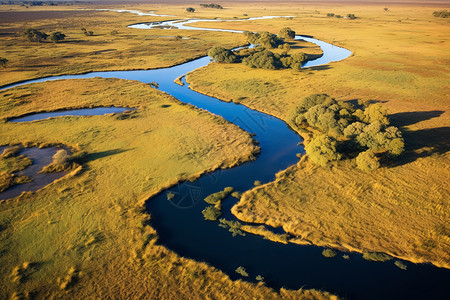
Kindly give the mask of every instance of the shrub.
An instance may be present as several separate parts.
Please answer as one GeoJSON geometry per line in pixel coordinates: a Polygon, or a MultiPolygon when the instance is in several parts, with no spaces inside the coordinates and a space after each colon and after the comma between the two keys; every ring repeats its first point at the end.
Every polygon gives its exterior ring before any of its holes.
{"type": "Polygon", "coordinates": [[[325,257],[330,258],[334,257],[338,254],[333,250],[328,248],[326,250],[325,248],[322,252],[322,255],[325,257]]]}
{"type": "Polygon", "coordinates": [[[186,12],[190,12],[191,13],[195,12],[195,9],[191,7],[187,7],[189,8],[186,8],[186,12]]]}
{"type": "Polygon", "coordinates": [[[8,59],[1,57],[0,58],[0,66],[4,68],[6,68],[8,60],[8,59]]]}
{"type": "Polygon", "coordinates": [[[333,17],[336,15],[333,13],[327,13],[327,17],[333,17]]]}
{"type": "Polygon", "coordinates": [[[112,30],[110,33],[110,35],[114,36],[118,34],[119,32],[116,30],[112,30]]]}
{"type": "Polygon", "coordinates": [[[264,277],[260,275],[257,275],[255,279],[260,282],[264,283],[264,277]]]}
{"type": "Polygon", "coordinates": [[[390,260],[393,258],[389,255],[384,253],[378,252],[364,252],[363,254],[363,258],[366,260],[383,262],[386,261],[390,260]]]}
{"type": "Polygon", "coordinates": [[[27,28],[22,34],[23,37],[27,40],[33,42],[42,42],[42,41],[47,39],[48,35],[47,34],[36,29],[31,28],[27,28]]]}
{"type": "Polygon", "coordinates": [[[336,146],[337,142],[333,139],[327,135],[321,134],[322,135],[315,136],[305,147],[306,152],[312,161],[316,164],[321,166],[325,166],[328,162],[338,160],[342,157],[336,150],[336,146]]]}
{"type": "Polygon", "coordinates": [[[60,41],[64,40],[66,36],[64,36],[66,35],[60,32],[52,32],[50,36],[50,40],[54,42],[54,43],[58,43],[60,41]]]}
{"type": "Polygon", "coordinates": [[[45,167],[44,167],[42,171],[46,173],[55,172],[61,172],[68,168],[70,161],[70,157],[67,151],[63,149],[59,149],[52,157],[53,160],[51,164],[45,167]]]}
{"type": "Polygon", "coordinates": [[[222,214],[220,210],[213,206],[207,206],[202,212],[205,220],[216,221],[221,215],[222,214]]]}
{"type": "Polygon", "coordinates": [[[368,151],[362,152],[357,156],[356,161],[358,168],[364,171],[365,171],[369,172],[379,168],[380,164],[373,151],[371,150],[366,150],[368,151]]]}
{"type": "Polygon", "coordinates": [[[351,19],[352,20],[358,18],[353,14],[347,14],[347,18],[351,19]]]}
{"type": "Polygon", "coordinates": [[[234,55],[232,51],[221,47],[212,47],[208,52],[208,56],[210,56],[215,62],[224,63],[233,63],[237,61],[237,59],[236,55],[234,55]]]}
{"type": "Polygon", "coordinates": [[[244,277],[248,277],[249,275],[246,271],[246,269],[244,267],[240,266],[234,271],[237,273],[243,276],[244,277]]]}
{"type": "Polygon", "coordinates": [[[294,39],[295,37],[295,31],[291,30],[291,28],[287,27],[285,27],[280,30],[279,36],[285,39],[294,39]]]}

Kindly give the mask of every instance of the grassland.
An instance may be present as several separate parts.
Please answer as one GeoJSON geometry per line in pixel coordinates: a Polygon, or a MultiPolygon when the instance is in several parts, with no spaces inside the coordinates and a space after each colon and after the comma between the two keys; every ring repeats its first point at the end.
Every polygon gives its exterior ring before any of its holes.
{"type": "Polygon", "coordinates": [[[251,69],[241,65],[213,64],[189,74],[187,79],[195,90],[224,99],[237,102],[286,120],[301,98],[316,93],[326,93],[342,101],[362,100],[383,103],[388,109],[393,124],[402,128],[406,143],[406,152],[397,162],[370,174],[357,171],[353,161],[341,162],[325,168],[316,168],[305,157],[298,164],[279,174],[276,181],[245,193],[233,211],[241,220],[280,226],[298,237],[293,242],[330,246],[344,250],[386,252],[394,256],[417,262],[431,262],[437,266],[450,267],[450,245],[449,210],[450,188],[448,182],[450,175],[449,161],[450,157],[450,103],[447,92],[448,87],[450,58],[448,50],[450,23],[446,20],[433,17],[432,12],[440,7],[398,6],[390,5],[387,13],[382,6],[358,5],[331,5],[325,6],[310,6],[295,8],[272,7],[271,15],[298,15],[293,20],[279,19],[247,22],[238,26],[234,23],[201,23],[201,26],[221,27],[248,30],[266,30],[276,33],[280,27],[289,26],[299,34],[307,34],[352,50],[353,55],[346,60],[321,67],[306,69],[296,73],[288,70],[271,71],[251,69]],[[327,13],[345,14],[353,13],[359,18],[354,20],[325,17],[327,13]]]}
{"type": "Polygon", "coordinates": [[[33,7],[25,11],[16,11],[18,6],[0,6],[0,56],[9,60],[6,68],[0,68],[0,86],[27,79],[64,74],[76,74],[94,71],[143,69],[166,67],[182,63],[197,57],[205,55],[210,48],[216,45],[221,45],[229,48],[244,44],[245,40],[244,36],[228,33],[209,33],[194,31],[166,30],[162,29],[146,30],[132,29],[125,26],[136,23],[159,21],[175,18],[163,17],[140,16],[129,13],[121,13],[106,11],[84,10],[77,10],[73,7],[65,8],[55,7],[56,11],[47,12],[41,7],[33,7]],[[49,34],[55,31],[60,31],[67,36],[65,40],[56,44],[49,41],[42,43],[30,42],[21,37],[21,33],[29,27],[38,29],[49,34]],[[93,31],[94,36],[85,36],[80,28],[85,28],[89,31],[93,31]],[[188,39],[181,39],[176,36],[184,37],[188,39]]]}
{"type": "MultiPolygon", "coordinates": [[[[203,263],[185,259],[157,244],[157,233],[149,225],[150,216],[143,211],[143,203],[149,196],[176,182],[219,167],[227,167],[249,158],[256,149],[248,135],[219,118],[185,105],[140,83],[110,79],[94,79],[38,84],[0,93],[0,119],[38,111],[107,105],[136,107],[140,110],[123,120],[113,115],[89,117],[65,117],[24,124],[0,123],[0,144],[32,143],[60,143],[89,152],[81,173],[70,175],[38,192],[0,203],[0,294],[5,297],[72,298],[213,298],[249,298],[326,299],[334,297],[326,293],[304,290],[275,292],[265,286],[230,280],[226,275],[203,263]]],[[[434,7],[390,7],[390,12],[385,13],[382,6],[313,6],[230,4],[225,10],[197,9],[195,14],[186,14],[184,4],[171,6],[145,5],[134,8],[181,16],[215,18],[240,18],[265,15],[297,15],[301,18],[231,23],[214,23],[209,26],[275,32],[288,25],[301,34],[309,34],[351,49],[355,55],[346,61],[302,72],[252,70],[240,65],[212,65],[188,76],[195,89],[229,100],[239,101],[251,107],[285,118],[298,99],[311,93],[324,92],[343,100],[362,99],[386,102],[394,120],[406,130],[408,152],[401,164],[366,175],[354,170],[349,162],[322,169],[311,166],[306,159],[279,175],[276,182],[258,187],[245,194],[235,212],[240,218],[281,225],[299,236],[296,242],[308,242],[358,251],[384,251],[396,256],[448,266],[448,227],[448,138],[448,100],[442,87],[447,83],[449,57],[444,45],[448,42],[448,21],[431,17],[434,7]],[[360,20],[327,19],[326,12],[357,14],[360,20]],[[309,214],[301,223],[284,219],[284,213],[296,220],[309,214]],[[389,213],[393,219],[381,224],[376,219],[388,220],[389,213]]],[[[49,8],[59,13],[47,14],[48,7],[28,9],[42,14],[25,20],[2,18],[0,30],[0,56],[9,59],[7,69],[0,69],[0,85],[36,77],[92,71],[154,68],[172,65],[206,53],[211,46],[221,45],[229,48],[245,42],[241,35],[188,31],[138,30],[125,28],[132,23],[157,21],[165,18],[90,11],[74,14],[72,8],[49,8]],[[59,44],[25,42],[18,34],[27,27],[35,27],[48,32],[59,30],[68,36],[66,42],[59,44]],[[82,26],[95,32],[93,37],[85,37],[81,31],[82,26]],[[175,40],[176,35],[191,37],[187,40],[175,40]]],[[[2,6],[3,10],[21,11],[25,8],[2,6]]],[[[256,226],[247,231],[261,232],[256,226]]]]}
{"type": "Polygon", "coordinates": [[[27,193],[17,198],[0,203],[1,295],[5,297],[72,298],[110,297],[137,298],[220,298],[224,295],[241,298],[253,295],[262,298],[272,297],[329,299],[332,295],[314,291],[289,291],[282,289],[278,294],[266,287],[239,281],[233,282],[224,274],[205,264],[182,258],[157,244],[157,234],[149,225],[150,216],[144,211],[143,203],[152,195],[179,180],[193,178],[206,171],[228,167],[250,158],[257,148],[248,134],[220,118],[181,103],[175,99],[141,83],[116,79],[95,79],[56,81],[14,88],[0,93],[2,119],[35,111],[104,105],[137,107],[131,118],[121,119],[115,115],[84,117],[64,117],[19,124],[3,122],[0,126],[0,140],[2,144],[62,144],[88,152],[82,171],[73,173],[35,193],[27,193]]]}

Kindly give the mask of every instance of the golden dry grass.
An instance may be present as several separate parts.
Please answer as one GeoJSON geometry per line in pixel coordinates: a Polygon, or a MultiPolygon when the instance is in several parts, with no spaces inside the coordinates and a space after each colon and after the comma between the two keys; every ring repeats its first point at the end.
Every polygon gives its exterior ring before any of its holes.
{"type": "MultiPolygon", "coordinates": [[[[441,7],[397,6],[389,5],[390,12],[383,12],[383,6],[353,5],[330,5],[293,8],[289,11],[299,17],[292,20],[279,19],[248,22],[239,29],[277,31],[280,27],[289,26],[298,33],[305,34],[345,47],[354,53],[349,59],[320,68],[306,69],[297,73],[288,70],[272,71],[251,69],[241,65],[213,64],[189,74],[188,79],[194,89],[207,94],[242,103],[252,108],[272,114],[286,120],[301,98],[316,93],[326,93],[340,100],[360,99],[383,103],[389,110],[393,124],[402,128],[406,141],[406,153],[398,163],[369,174],[358,171],[351,162],[342,162],[325,169],[313,167],[306,161],[294,166],[275,182],[246,193],[234,211],[240,219],[282,226],[288,231],[301,236],[294,242],[324,245],[355,251],[385,251],[395,256],[417,262],[431,262],[439,266],[450,267],[449,246],[449,198],[450,102],[447,94],[450,69],[450,58],[448,50],[450,23],[446,20],[433,17],[431,13],[441,7]],[[353,13],[360,18],[356,20],[326,18],[328,11],[340,14],[353,13]],[[316,8],[320,13],[313,13],[316,8]]],[[[212,27],[238,28],[235,23],[211,24],[212,27]]],[[[276,15],[283,15],[289,12],[280,6],[270,13],[276,15]]]]}
{"type": "Polygon", "coordinates": [[[245,40],[244,36],[227,33],[208,33],[196,31],[165,30],[161,29],[148,30],[127,28],[126,26],[134,23],[159,21],[172,18],[141,16],[135,14],[88,10],[84,12],[72,7],[66,8],[56,7],[57,12],[70,13],[61,15],[55,14],[52,19],[45,19],[46,11],[41,8],[31,8],[26,12],[32,15],[22,16],[20,11],[10,11],[5,7],[0,6],[4,11],[4,20],[0,21],[0,56],[8,59],[7,67],[0,70],[0,86],[28,79],[63,74],[76,74],[94,71],[117,70],[148,69],[166,67],[182,63],[197,57],[205,55],[210,48],[218,44],[230,48],[243,44],[245,40]],[[20,36],[25,29],[32,27],[38,29],[49,34],[54,31],[60,31],[67,36],[65,40],[57,44],[47,41],[43,43],[29,42],[20,36]],[[94,32],[94,36],[84,36],[81,27],[94,32]],[[176,35],[189,38],[190,39],[177,39],[176,35]],[[116,35],[111,35],[111,31],[118,31],[116,35]]]}
{"type": "Polygon", "coordinates": [[[282,296],[289,299],[306,298],[329,299],[334,297],[326,292],[281,290],[279,294],[268,288],[240,281],[233,282],[224,274],[205,264],[182,258],[157,244],[157,234],[148,224],[150,216],[145,212],[143,204],[148,197],[179,180],[195,177],[202,173],[221,167],[228,167],[249,158],[257,148],[248,134],[220,118],[187,105],[142,83],[115,79],[95,79],[56,81],[29,85],[0,92],[2,118],[20,115],[36,110],[53,110],[68,107],[87,107],[101,105],[139,107],[133,118],[121,120],[114,115],[85,117],[62,117],[22,124],[4,123],[0,125],[0,144],[33,143],[60,143],[89,152],[82,170],[76,170],[67,176],[35,193],[27,193],[17,198],[0,202],[0,247],[1,251],[0,270],[0,293],[1,297],[76,298],[164,298],[168,299],[217,298],[274,298],[282,296]],[[14,107],[14,101],[23,103],[14,107]],[[10,103],[8,110],[4,109],[6,103],[10,103]]]}

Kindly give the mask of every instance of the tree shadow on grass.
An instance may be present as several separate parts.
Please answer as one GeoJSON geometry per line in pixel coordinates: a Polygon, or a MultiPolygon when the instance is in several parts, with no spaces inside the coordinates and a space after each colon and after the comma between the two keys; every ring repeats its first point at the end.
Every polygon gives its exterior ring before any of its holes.
{"type": "Polygon", "coordinates": [[[322,65],[320,66],[310,67],[306,68],[306,70],[317,71],[328,70],[332,68],[331,66],[327,65],[322,65]]]}
{"type": "Polygon", "coordinates": [[[390,121],[391,119],[391,124],[395,126],[400,128],[406,126],[407,126],[421,122],[427,120],[441,116],[444,112],[445,111],[436,110],[432,111],[425,111],[409,112],[405,112],[393,114],[389,116],[390,121]]]}
{"type": "Polygon", "coordinates": [[[119,154],[133,149],[113,149],[111,150],[104,151],[98,152],[90,153],[86,155],[82,158],[80,162],[84,164],[95,160],[107,157],[113,155],[119,154]]]}
{"type": "Polygon", "coordinates": [[[443,154],[450,151],[450,127],[431,128],[419,130],[410,130],[404,127],[441,116],[445,111],[434,110],[434,111],[403,112],[390,115],[391,124],[401,129],[405,142],[405,152],[394,161],[388,160],[382,162],[385,166],[392,167],[403,165],[414,161],[419,158],[443,154]]]}
{"type": "Polygon", "coordinates": [[[397,160],[388,162],[385,165],[389,167],[393,167],[402,165],[413,162],[419,158],[443,154],[450,151],[450,127],[441,127],[439,128],[435,128],[412,131],[410,130],[403,130],[403,136],[405,140],[405,151],[397,160]]]}

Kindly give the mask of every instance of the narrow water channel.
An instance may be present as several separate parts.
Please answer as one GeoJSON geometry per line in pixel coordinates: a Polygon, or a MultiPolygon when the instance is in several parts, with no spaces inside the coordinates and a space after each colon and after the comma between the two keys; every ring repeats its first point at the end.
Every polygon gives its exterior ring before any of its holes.
{"type": "MultiPolygon", "coordinates": [[[[186,257],[205,262],[223,271],[233,279],[243,279],[255,282],[256,275],[261,275],[268,286],[276,288],[284,287],[292,289],[305,288],[322,289],[352,299],[441,299],[450,296],[450,270],[438,268],[428,264],[414,264],[406,262],[407,271],[397,268],[392,261],[382,263],[365,261],[359,254],[349,254],[349,259],[344,259],[341,253],[333,258],[325,258],[321,253],[323,249],[315,246],[284,245],[266,240],[258,236],[250,235],[233,237],[226,229],[219,227],[217,222],[204,221],[201,211],[207,206],[203,198],[228,186],[232,186],[239,191],[245,191],[251,189],[255,180],[266,182],[273,181],[276,173],[299,161],[296,154],[304,151],[299,145],[300,137],[281,120],[238,104],[225,102],[190,90],[184,79],[185,86],[176,85],[173,80],[207,64],[211,61],[207,56],[174,67],[154,70],[135,71],[99,72],[80,75],[59,76],[39,79],[9,86],[14,86],[51,80],[101,77],[106,78],[118,78],[146,82],[158,82],[160,90],[168,93],[183,102],[189,103],[223,117],[247,131],[254,134],[261,147],[261,153],[256,160],[231,169],[219,170],[205,175],[193,182],[184,182],[160,193],[147,202],[147,209],[151,215],[152,225],[158,232],[160,243],[179,254],[186,257]],[[244,266],[250,275],[247,279],[239,276],[234,270],[240,266],[244,266]],[[176,196],[169,201],[166,197],[169,191],[176,196]]],[[[317,66],[344,59],[351,55],[350,51],[309,37],[297,36],[296,39],[303,39],[318,44],[325,54],[316,61],[308,62],[307,67],[317,66]]],[[[162,22],[157,25],[167,25],[188,30],[218,30],[207,28],[194,28],[185,25],[191,23],[210,20],[191,20],[182,22],[162,22]]],[[[224,216],[228,219],[235,218],[228,211],[236,200],[230,197],[224,201],[224,216]]],[[[151,29],[155,24],[147,23],[131,25],[130,28],[151,29]]],[[[227,30],[220,30],[239,34],[241,31],[227,30]]]]}

